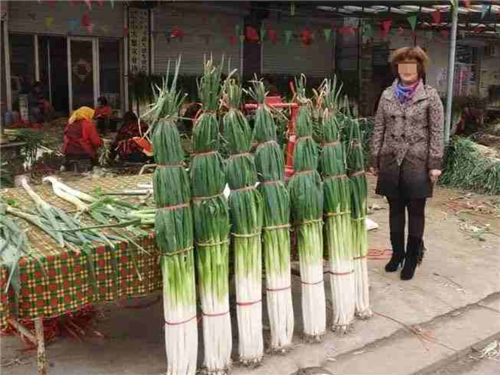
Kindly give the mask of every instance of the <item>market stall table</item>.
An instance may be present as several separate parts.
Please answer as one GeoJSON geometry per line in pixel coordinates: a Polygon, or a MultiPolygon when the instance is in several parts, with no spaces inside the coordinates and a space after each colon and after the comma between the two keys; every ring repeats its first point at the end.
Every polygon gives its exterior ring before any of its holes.
{"type": "MultiPolygon", "coordinates": [[[[114,248],[103,244],[96,244],[91,248],[92,257],[70,248],[59,248],[54,241],[42,231],[21,220],[24,228],[28,228],[27,234],[38,259],[24,257],[19,261],[20,283],[20,291],[18,297],[11,286],[7,294],[2,293],[0,307],[0,324],[2,331],[12,325],[22,333],[23,329],[19,324],[19,320],[34,320],[37,337],[29,336],[29,332],[24,333],[31,341],[35,340],[38,345],[38,366],[39,374],[47,374],[43,334],[43,319],[56,317],[80,310],[91,305],[150,295],[162,289],[162,280],[161,271],[158,265],[159,254],[156,247],[153,231],[149,229],[146,236],[134,239],[143,249],[124,242],[115,244],[114,248]],[[89,262],[93,263],[95,273],[90,272],[89,262]]],[[[67,182],[69,186],[88,193],[98,188],[103,192],[120,191],[126,189],[137,189],[138,183],[152,183],[152,174],[139,176],[128,176],[112,178],[84,179],[77,182],[67,182]]],[[[75,212],[75,207],[59,198],[54,194],[50,185],[32,187],[47,202],[68,212],[75,212]]],[[[1,197],[17,203],[21,209],[30,209],[35,205],[23,189],[4,189],[0,193],[1,197]]],[[[3,293],[9,277],[7,266],[0,261],[0,285],[3,293]]],[[[97,225],[93,220],[87,219],[84,224],[97,225]]],[[[131,202],[138,197],[127,197],[131,202]]]]}

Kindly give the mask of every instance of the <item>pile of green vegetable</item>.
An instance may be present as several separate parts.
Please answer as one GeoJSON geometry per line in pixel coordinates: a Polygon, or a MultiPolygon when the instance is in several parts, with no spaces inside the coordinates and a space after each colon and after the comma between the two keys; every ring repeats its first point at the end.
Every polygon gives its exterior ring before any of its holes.
{"type": "Polygon", "coordinates": [[[456,136],[451,139],[446,151],[443,169],[443,174],[439,181],[440,184],[462,189],[470,190],[479,193],[493,195],[500,195],[500,159],[495,159],[487,158],[480,152],[477,144],[470,139],[456,136]]]}

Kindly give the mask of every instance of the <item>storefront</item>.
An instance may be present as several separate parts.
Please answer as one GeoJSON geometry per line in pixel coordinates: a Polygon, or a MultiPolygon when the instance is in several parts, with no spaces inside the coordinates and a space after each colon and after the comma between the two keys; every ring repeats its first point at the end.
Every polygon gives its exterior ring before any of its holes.
{"type": "Polygon", "coordinates": [[[76,108],[84,105],[94,107],[99,96],[105,96],[114,108],[121,109],[126,107],[124,79],[126,75],[125,53],[128,28],[127,15],[122,2],[103,2],[102,6],[94,4],[91,9],[83,2],[59,2],[9,1],[7,4],[8,18],[3,40],[8,50],[8,56],[5,61],[10,65],[7,70],[7,78],[11,83],[7,88],[7,108],[16,110],[19,105],[19,95],[30,93],[34,83],[38,81],[42,83],[45,96],[53,105],[58,114],[67,115],[76,108]]]}

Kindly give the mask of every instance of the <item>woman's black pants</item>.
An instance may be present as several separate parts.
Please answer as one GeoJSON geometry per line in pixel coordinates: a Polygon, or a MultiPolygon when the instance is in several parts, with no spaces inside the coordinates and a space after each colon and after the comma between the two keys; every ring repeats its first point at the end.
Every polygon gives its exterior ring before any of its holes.
{"type": "Polygon", "coordinates": [[[406,209],[408,212],[408,236],[422,240],[424,232],[425,222],[425,212],[426,198],[416,199],[410,199],[398,197],[388,197],[390,216],[390,229],[391,235],[397,235],[404,238],[406,223],[406,209]]]}

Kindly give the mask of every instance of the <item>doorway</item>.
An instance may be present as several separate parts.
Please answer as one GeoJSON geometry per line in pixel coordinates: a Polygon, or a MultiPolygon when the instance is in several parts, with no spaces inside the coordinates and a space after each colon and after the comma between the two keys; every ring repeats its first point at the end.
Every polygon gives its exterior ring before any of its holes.
{"type": "Polygon", "coordinates": [[[99,52],[97,39],[87,38],[71,38],[68,38],[68,44],[69,44],[67,57],[68,61],[69,93],[69,107],[71,112],[83,106],[92,107],[97,107],[97,99],[99,95],[99,81],[98,56],[99,52]]]}
{"type": "Polygon", "coordinates": [[[39,40],[39,55],[40,79],[45,90],[45,97],[48,98],[58,115],[65,116],[69,116],[69,104],[68,81],[67,73],[68,69],[67,48],[67,38],[55,36],[38,36],[39,40]]]}

